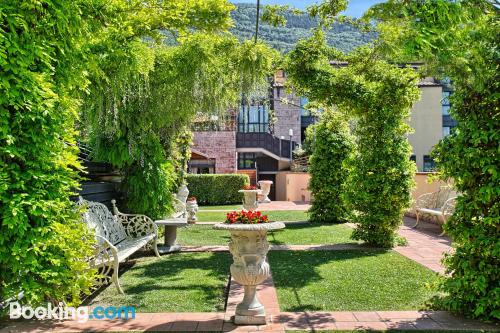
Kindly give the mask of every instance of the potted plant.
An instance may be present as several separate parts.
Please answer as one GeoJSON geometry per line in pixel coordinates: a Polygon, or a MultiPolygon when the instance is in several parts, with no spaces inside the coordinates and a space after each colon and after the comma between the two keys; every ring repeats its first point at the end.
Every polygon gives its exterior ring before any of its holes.
{"type": "Polygon", "coordinates": [[[246,185],[239,192],[244,194],[243,201],[243,208],[246,210],[254,210],[258,208],[258,204],[257,195],[261,194],[261,190],[259,190],[254,186],[250,185],[246,185]]]}
{"type": "Polygon", "coordinates": [[[192,224],[196,223],[197,219],[196,215],[198,211],[199,207],[197,204],[197,200],[196,197],[192,196],[187,198],[186,205],[187,219],[188,223],[192,224]]]}
{"type": "Polygon", "coordinates": [[[267,216],[258,211],[246,210],[239,212],[231,212],[227,214],[225,222],[214,225],[214,229],[221,230],[228,230],[231,234],[231,240],[229,244],[229,249],[233,257],[233,262],[230,267],[231,275],[234,280],[244,286],[244,296],[242,302],[237,305],[234,320],[234,324],[249,325],[253,325],[266,324],[266,315],[264,307],[257,298],[256,286],[266,280],[270,274],[270,268],[266,258],[269,248],[269,244],[267,240],[267,231],[281,229],[285,227],[284,223],[280,222],[270,222],[267,216]]]}

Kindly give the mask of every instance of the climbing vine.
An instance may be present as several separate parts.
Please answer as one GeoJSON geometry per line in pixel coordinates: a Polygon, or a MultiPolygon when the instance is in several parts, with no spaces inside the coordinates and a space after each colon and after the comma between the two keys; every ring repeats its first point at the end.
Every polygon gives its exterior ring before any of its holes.
{"type": "Polygon", "coordinates": [[[84,109],[87,136],[94,148],[95,159],[109,162],[121,169],[124,177],[122,186],[128,208],[158,218],[166,216],[171,208],[171,195],[182,181],[185,169],[187,149],[186,142],[181,147],[176,144],[187,139],[185,130],[199,111],[212,113],[223,112],[235,104],[242,93],[256,89],[259,85],[266,84],[267,75],[271,74],[275,52],[261,44],[240,43],[231,35],[215,35],[199,32],[179,39],[179,44],[175,46],[155,45],[137,41],[132,53],[130,57],[132,64],[122,61],[124,67],[138,69],[123,75],[113,70],[105,81],[96,79],[84,109]],[[143,177],[151,181],[141,181],[143,177]]]}
{"type": "Polygon", "coordinates": [[[321,116],[320,120],[317,124],[308,126],[306,136],[307,144],[312,152],[310,159],[309,172],[311,176],[309,187],[313,194],[314,198],[310,212],[310,220],[314,222],[339,223],[347,222],[350,214],[343,192],[345,191],[346,180],[349,173],[348,167],[346,163],[352,156],[354,148],[354,143],[348,125],[346,117],[337,111],[331,110],[325,110],[321,116]]]}
{"type": "MultiPolygon", "coordinates": [[[[293,87],[313,101],[336,108],[352,116],[356,141],[356,155],[347,162],[350,170],[345,193],[348,205],[353,212],[353,220],[357,225],[352,237],[378,246],[389,247],[395,245],[397,228],[401,224],[404,211],[410,204],[415,166],[408,160],[412,150],[405,136],[410,130],[406,122],[413,103],[419,98],[418,79],[417,74],[410,68],[399,68],[380,59],[369,49],[360,49],[350,55],[344,55],[337,51],[327,47],[321,30],[317,32],[311,39],[300,41],[287,58],[286,69],[290,83],[293,87]],[[332,66],[330,59],[348,61],[348,66],[332,66]]],[[[340,172],[332,169],[332,173],[340,172]]]]}
{"type": "Polygon", "coordinates": [[[263,44],[240,43],[225,32],[231,25],[230,11],[235,7],[225,0],[173,0],[160,2],[151,0],[40,0],[20,1],[5,1],[0,4],[0,140],[0,299],[6,299],[24,290],[23,302],[35,305],[48,301],[78,304],[82,295],[88,293],[93,281],[93,273],[88,266],[88,259],[92,254],[93,236],[88,234],[77,210],[69,199],[77,190],[81,168],[77,158],[76,137],[93,145],[96,158],[111,162],[125,174],[124,185],[132,209],[157,217],[167,213],[180,166],[173,159],[176,154],[171,143],[180,138],[194,111],[214,112],[225,107],[239,96],[239,89],[252,89],[266,80],[265,75],[273,67],[274,53],[263,44]],[[165,33],[174,36],[175,46],[165,43],[165,33]]]}
{"type": "Polygon", "coordinates": [[[85,55],[80,46],[87,37],[92,27],[83,19],[79,4],[71,1],[31,1],[15,2],[3,1],[0,5],[0,104],[0,300],[12,297],[23,291],[25,296],[22,301],[37,304],[49,301],[65,301],[70,304],[78,303],[82,292],[87,292],[92,282],[93,272],[88,270],[85,258],[91,254],[91,237],[79,220],[79,215],[68,198],[78,186],[78,164],[74,125],[78,110],[78,89],[86,86],[85,69],[81,62],[85,55]]]}

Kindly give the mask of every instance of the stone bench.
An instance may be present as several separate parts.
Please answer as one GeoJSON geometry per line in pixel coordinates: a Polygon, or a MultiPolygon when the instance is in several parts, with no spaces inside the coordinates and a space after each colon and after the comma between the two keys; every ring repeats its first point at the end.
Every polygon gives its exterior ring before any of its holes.
{"type": "MultiPolygon", "coordinates": [[[[415,208],[415,212],[417,221],[413,228],[417,227],[420,221],[420,217],[423,215],[428,215],[436,217],[441,224],[444,225],[449,217],[453,214],[455,206],[456,194],[450,187],[441,187],[438,191],[424,194],[417,198],[415,208]]],[[[444,229],[439,236],[443,236],[445,233],[444,229]]]]}
{"type": "Polygon", "coordinates": [[[111,274],[111,280],[115,285],[119,293],[124,294],[123,290],[120,285],[118,277],[119,271],[119,264],[136,252],[147,245],[151,245],[156,256],[160,257],[157,247],[157,227],[153,221],[148,217],[144,215],[132,214],[124,214],[118,211],[115,200],[111,201],[115,215],[112,214],[104,204],[85,200],[80,197],[77,205],[85,207],[84,213],[82,214],[83,220],[95,234],[96,241],[94,254],[91,259],[91,267],[98,269],[99,278],[96,284],[101,285],[109,282],[109,277],[111,274]]]}

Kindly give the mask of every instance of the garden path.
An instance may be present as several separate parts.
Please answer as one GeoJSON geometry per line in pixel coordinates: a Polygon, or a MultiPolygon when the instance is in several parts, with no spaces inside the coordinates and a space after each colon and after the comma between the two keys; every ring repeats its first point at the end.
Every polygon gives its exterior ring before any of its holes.
{"type": "MultiPolygon", "coordinates": [[[[375,311],[353,312],[349,311],[335,312],[280,312],[277,294],[272,277],[269,277],[258,289],[259,298],[266,308],[270,324],[263,326],[235,326],[230,321],[236,305],[243,298],[243,287],[231,279],[225,313],[138,313],[134,320],[90,320],[84,324],[75,321],[45,322],[9,322],[7,327],[0,329],[0,333],[29,332],[71,332],[94,331],[107,332],[133,331],[218,332],[281,332],[299,330],[315,331],[320,330],[384,330],[393,329],[416,330],[462,330],[477,331],[481,330],[500,331],[500,325],[486,324],[455,316],[445,311],[375,311]]],[[[405,217],[405,223],[398,232],[408,240],[408,246],[394,248],[397,252],[439,273],[445,272],[439,261],[444,253],[451,251],[451,246],[449,238],[437,236],[440,227],[427,223],[422,223],[418,230],[412,229],[413,219],[405,217]]],[[[335,250],[344,248],[333,245],[310,245],[282,246],[273,246],[271,250],[335,250]]],[[[227,251],[227,246],[208,246],[206,247],[188,247],[184,251],[227,251]]]]}

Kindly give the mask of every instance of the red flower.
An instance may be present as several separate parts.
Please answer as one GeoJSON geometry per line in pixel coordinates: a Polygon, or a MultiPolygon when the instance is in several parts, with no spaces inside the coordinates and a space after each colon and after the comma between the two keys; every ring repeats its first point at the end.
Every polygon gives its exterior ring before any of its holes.
{"type": "Polygon", "coordinates": [[[262,214],[260,211],[246,211],[242,210],[241,212],[235,212],[237,211],[227,213],[225,223],[232,224],[238,223],[243,224],[251,224],[268,223],[269,221],[267,216],[262,214]]]}

